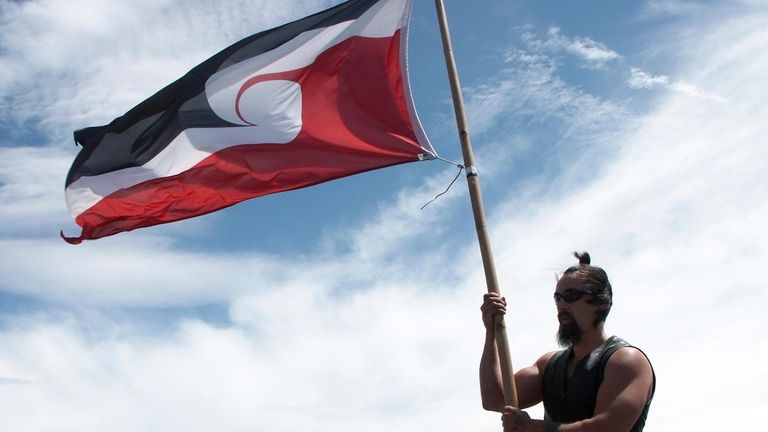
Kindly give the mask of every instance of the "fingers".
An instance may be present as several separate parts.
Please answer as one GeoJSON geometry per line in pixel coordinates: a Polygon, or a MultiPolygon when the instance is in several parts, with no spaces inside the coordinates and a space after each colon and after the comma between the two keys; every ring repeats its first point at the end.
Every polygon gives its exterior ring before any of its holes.
{"type": "Polygon", "coordinates": [[[505,299],[499,293],[491,292],[484,294],[483,298],[485,299],[492,298],[505,299]]]}
{"type": "Polygon", "coordinates": [[[506,299],[497,293],[488,293],[483,296],[484,301],[480,308],[482,312],[482,320],[487,331],[492,331],[503,321],[503,317],[506,312],[506,299]]]}
{"type": "Polygon", "coordinates": [[[485,293],[483,297],[484,301],[492,300],[493,301],[498,301],[506,305],[506,298],[497,293],[492,292],[490,293],[485,293]]]}
{"type": "Polygon", "coordinates": [[[505,298],[496,293],[488,293],[483,296],[484,300],[481,309],[483,322],[487,330],[492,330],[503,318],[503,316],[506,312],[506,302],[505,298]]]}
{"type": "Polygon", "coordinates": [[[480,310],[484,313],[496,314],[498,313],[502,314],[506,313],[506,299],[500,296],[496,293],[489,293],[484,295],[484,300],[480,310]]]}

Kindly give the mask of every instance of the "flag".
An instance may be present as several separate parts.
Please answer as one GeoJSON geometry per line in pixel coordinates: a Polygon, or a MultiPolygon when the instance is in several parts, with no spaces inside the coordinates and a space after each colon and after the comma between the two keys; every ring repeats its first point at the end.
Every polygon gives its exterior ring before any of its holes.
{"type": "Polygon", "coordinates": [[[74,244],[131,230],[207,214],[251,198],[304,187],[353,174],[397,164],[433,158],[435,154],[416,116],[407,77],[407,27],[413,0],[352,0],[305,18],[248,37],[218,53],[109,124],[75,131],[74,138],[82,147],[66,177],[65,196],[70,213],[83,232],[77,237],[61,237],[74,244]]]}

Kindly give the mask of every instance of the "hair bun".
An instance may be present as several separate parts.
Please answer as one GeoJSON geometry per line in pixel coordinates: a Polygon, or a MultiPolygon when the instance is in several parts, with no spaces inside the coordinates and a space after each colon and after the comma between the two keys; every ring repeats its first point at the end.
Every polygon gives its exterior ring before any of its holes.
{"type": "Polygon", "coordinates": [[[591,259],[589,253],[585,251],[585,252],[578,253],[580,252],[575,252],[573,253],[575,257],[579,260],[579,264],[582,265],[590,265],[591,261],[591,259]]]}

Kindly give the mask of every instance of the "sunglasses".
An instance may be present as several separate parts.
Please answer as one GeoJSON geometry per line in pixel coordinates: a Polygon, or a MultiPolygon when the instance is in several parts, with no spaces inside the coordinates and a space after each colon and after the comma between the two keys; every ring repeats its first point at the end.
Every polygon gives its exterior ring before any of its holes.
{"type": "Polygon", "coordinates": [[[565,290],[562,294],[555,292],[553,296],[556,303],[563,299],[567,303],[572,303],[579,300],[586,294],[592,295],[595,293],[592,291],[587,291],[570,288],[565,290]]]}

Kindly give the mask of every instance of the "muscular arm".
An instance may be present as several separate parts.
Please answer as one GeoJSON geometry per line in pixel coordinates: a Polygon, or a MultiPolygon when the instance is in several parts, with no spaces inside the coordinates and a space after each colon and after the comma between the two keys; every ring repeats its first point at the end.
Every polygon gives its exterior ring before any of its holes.
{"type": "Polygon", "coordinates": [[[541,356],[534,365],[520,370],[515,373],[515,382],[518,393],[518,401],[521,409],[528,408],[542,402],[543,398],[543,377],[545,368],[549,360],[556,352],[550,352],[541,356]]]}

